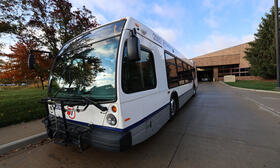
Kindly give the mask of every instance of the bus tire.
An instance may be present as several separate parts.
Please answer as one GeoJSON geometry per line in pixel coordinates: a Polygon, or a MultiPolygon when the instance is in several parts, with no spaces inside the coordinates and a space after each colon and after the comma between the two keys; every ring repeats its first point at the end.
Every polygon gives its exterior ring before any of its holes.
{"type": "Polygon", "coordinates": [[[196,94],[196,87],[194,85],[193,90],[193,96],[197,95],[196,94]]]}
{"type": "Polygon", "coordinates": [[[178,109],[178,105],[177,100],[175,97],[176,96],[172,96],[170,100],[170,119],[174,117],[178,109]]]}

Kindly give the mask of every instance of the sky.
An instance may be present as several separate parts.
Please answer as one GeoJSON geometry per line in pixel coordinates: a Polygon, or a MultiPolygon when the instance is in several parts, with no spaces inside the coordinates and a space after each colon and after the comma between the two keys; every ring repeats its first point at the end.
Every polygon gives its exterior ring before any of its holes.
{"type": "MultiPolygon", "coordinates": [[[[131,16],[152,29],[188,58],[192,58],[201,55],[221,49],[252,41],[262,17],[268,12],[273,5],[274,1],[272,0],[168,0],[95,0],[69,0],[72,4],[74,8],[80,8],[84,5],[93,12],[93,15],[97,16],[97,21],[102,24],[110,22],[127,16],[131,16]]],[[[6,39],[12,41],[9,36],[6,39]]],[[[6,38],[5,37],[1,37],[2,40],[6,38]]]]}
{"type": "Polygon", "coordinates": [[[122,18],[127,16],[131,16],[151,28],[160,35],[183,54],[189,58],[191,58],[221,49],[247,42],[252,41],[262,17],[268,12],[273,5],[274,1],[272,0],[168,0],[96,0],[70,0],[74,7],[80,8],[84,5],[91,10],[101,24],[122,18]]]}

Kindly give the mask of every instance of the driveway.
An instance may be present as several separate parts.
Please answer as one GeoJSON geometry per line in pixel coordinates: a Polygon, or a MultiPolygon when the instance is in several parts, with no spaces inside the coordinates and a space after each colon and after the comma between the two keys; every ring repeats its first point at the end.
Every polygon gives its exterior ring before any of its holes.
{"type": "Polygon", "coordinates": [[[277,103],[270,102],[280,100],[280,95],[273,95],[258,93],[258,98],[252,93],[248,93],[231,88],[218,83],[202,83],[199,87],[197,96],[191,99],[177,114],[173,120],[169,122],[155,135],[143,143],[133,147],[128,151],[120,153],[114,152],[110,152],[95,148],[91,148],[82,153],[78,152],[77,148],[69,147],[65,147],[50,143],[0,158],[0,168],[24,167],[39,168],[64,168],[69,167],[73,168],[96,167],[165,167],[220,168],[279,168],[280,166],[280,118],[247,97],[253,99],[268,107],[276,107],[277,103]]]}

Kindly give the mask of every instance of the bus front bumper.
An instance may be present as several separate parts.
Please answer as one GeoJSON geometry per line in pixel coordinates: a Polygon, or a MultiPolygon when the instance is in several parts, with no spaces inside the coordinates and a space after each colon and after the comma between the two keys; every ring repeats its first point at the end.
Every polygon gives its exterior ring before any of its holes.
{"type": "Polygon", "coordinates": [[[66,125],[67,129],[65,129],[64,120],[61,118],[55,118],[53,115],[43,120],[43,122],[47,130],[48,136],[56,143],[64,145],[76,145],[82,150],[84,150],[84,146],[88,146],[100,148],[107,150],[114,151],[124,151],[128,149],[131,145],[131,132],[121,132],[100,127],[94,126],[95,125],[86,126],[71,122],[67,120],[66,125]]]}

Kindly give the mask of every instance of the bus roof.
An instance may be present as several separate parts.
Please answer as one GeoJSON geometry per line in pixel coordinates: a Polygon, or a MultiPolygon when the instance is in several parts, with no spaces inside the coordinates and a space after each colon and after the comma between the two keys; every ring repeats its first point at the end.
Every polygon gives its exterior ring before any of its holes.
{"type": "Polygon", "coordinates": [[[161,47],[165,50],[169,52],[184,61],[193,66],[195,66],[194,65],[193,61],[188,59],[182,54],[172,46],[165,40],[155,32],[151,29],[145,25],[135,19],[131,17],[127,17],[125,18],[127,21],[125,27],[125,29],[133,30],[131,29],[135,28],[140,30],[136,32],[147,38],[161,47]]]}

